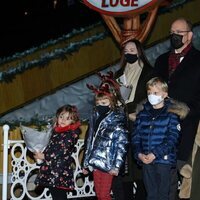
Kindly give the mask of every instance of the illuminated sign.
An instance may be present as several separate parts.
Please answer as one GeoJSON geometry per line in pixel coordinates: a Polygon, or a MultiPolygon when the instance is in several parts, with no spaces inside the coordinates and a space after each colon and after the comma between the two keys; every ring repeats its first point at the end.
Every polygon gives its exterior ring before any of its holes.
{"type": "Polygon", "coordinates": [[[103,14],[112,15],[126,15],[132,12],[132,11],[136,11],[138,12],[143,11],[154,5],[156,3],[162,1],[160,0],[83,0],[86,5],[92,9],[97,11],[103,14]]]}

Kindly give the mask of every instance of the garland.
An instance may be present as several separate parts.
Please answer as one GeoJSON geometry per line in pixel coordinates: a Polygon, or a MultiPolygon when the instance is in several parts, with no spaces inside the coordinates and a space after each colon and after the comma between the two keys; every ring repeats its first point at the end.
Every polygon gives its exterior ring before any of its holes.
{"type": "Polygon", "coordinates": [[[80,28],[79,30],[74,29],[73,31],[66,35],[64,35],[54,40],[50,40],[47,42],[40,45],[41,46],[31,48],[25,51],[20,53],[18,52],[11,56],[3,58],[0,58],[0,65],[6,63],[6,62],[10,62],[16,59],[20,59],[21,58],[29,55],[39,50],[46,48],[50,47],[49,46],[57,44],[66,40],[77,35],[81,34],[94,28],[101,24],[101,22],[99,22],[97,23],[84,28],[80,28]]]}
{"type": "Polygon", "coordinates": [[[67,55],[71,55],[73,52],[77,52],[80,48],[84,46],[91,45],[95,42],[99,40],[102,40],[109,34],[106,32],[102,33],[99,33],[95,35],[85,39],[79,42],[74,42],[70,43],[67,47],[62,48],[58,48],[51,51],[43,54],[37,59],[29,61],[22,61],[19,65],[15,66],[11,66],[8,70],[0,72],[0,82],[10,82],[14,79],[17,74],[20,74],[29,69],[31,69],[37,66],[42,67],[43,67],[47,66],[52,59],[67,59],[67,55]]]}

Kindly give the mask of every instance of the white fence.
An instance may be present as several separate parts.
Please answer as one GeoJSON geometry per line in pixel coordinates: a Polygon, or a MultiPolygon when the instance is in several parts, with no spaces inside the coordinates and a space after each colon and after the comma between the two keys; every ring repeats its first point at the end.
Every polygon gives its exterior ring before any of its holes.
{"type": "MultiPolygon", "coordinates": [[[[39,168],[36,164],[31,162],[27,160],[29,152],[25,146],[23,140],[8,140],[9,128],[8,124],[3,126],[4,137],[4,141],[3,168],[3,179],[2,196],[2,200],[7,200],[9,192],[11,200],[25,200],[23,199],[39,200],[52,199],[47,188],[41,191],[37,191],[37,189],[34,183],[35,178],[37,174],[39,168]],[[8,191],[8,149],[10,149],[12,159],[11,164],[12,166],[11,185],[10,191],[8,191]]],[[[75,198],[95,196],[94,187],[91,177],[83,175],[81,169],[80,162],[83,152],[83,147],[84,141],[80,139],[76,145],[76,149],[72,156],[74,160],[74,170],[75,190],[68,193],[68,198],[75,198]]]]}

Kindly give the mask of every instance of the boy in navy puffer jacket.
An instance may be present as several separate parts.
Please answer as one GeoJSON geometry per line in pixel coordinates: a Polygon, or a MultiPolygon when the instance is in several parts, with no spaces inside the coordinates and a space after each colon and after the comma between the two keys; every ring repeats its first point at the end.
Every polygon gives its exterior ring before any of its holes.
{"type": "Polygon", "coordinates": [[[138,106],[138,111],[136,119],[135,126],[132,136],[132,142],[134,150],[134,156],[142,166],[143,170],[143,179],[144,183],[147,193],[147,200],[169,200],[170,176],[170,171],[176,164],[176,159],[177,147],[179,142],[180,136],[180,120],[186,116],[189,110],[185,104],[178,102],[168,98],[168,88],[167,84],[158,77],[155,77],[148,81],[146,85],[147,91],[148,101],[144,102],[138,106]]]}

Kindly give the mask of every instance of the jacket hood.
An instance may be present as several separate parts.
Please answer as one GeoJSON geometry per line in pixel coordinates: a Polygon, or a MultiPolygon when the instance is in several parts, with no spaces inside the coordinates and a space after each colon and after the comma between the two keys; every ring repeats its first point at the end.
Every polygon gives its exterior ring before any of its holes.
{"type": "MultiPolygon", "coordinates": [[[[165,101],[166,105],[167,103],[168,108],[167,111],[175,114],[179,116],[181,118],[179,119],[184,119],[186,117],[190,110],[188,106],[184,103],[170,98],[166,98],[165,101]]],[[[144,107],[148,106],[149,104],[148,100],[146,99],[144,100],[137,105],[136,110],[136,115],[141,111],[145,108],[144,107]]]]}

